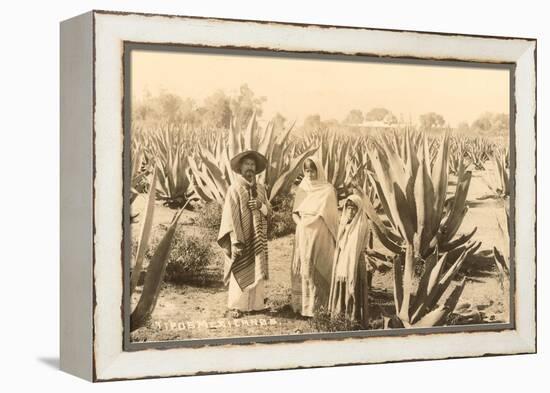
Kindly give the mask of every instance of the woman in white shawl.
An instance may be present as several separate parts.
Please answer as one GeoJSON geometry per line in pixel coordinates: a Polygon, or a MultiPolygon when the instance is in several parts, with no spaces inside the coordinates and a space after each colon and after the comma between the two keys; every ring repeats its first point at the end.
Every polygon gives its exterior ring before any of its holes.
{"type": "Polygon", "coordinates": [[[336,251],[334,257],[334,262],[329,304],[332,317],[343,315],[350,319],[358,322],[366,329],[368,325],[368,292],[365,254],[369,233],[368,219],[364,211],[362,198],[357,195],[351,195],[346,199],[340,221],[336,251]]]}
{"type": "Polygon", "coordinates": [[[323,168],[318,159],[314,158],[307,158],[303,163],[304,178],[296,190],[293,211],[293,218],[296,223],[294,250],[291,269],[292,308],[303,316],[311,317],[322,307],[327,308],[330,291],[330,284],[332,273],[332,266],[337,234],[338,216],[336,191],[333,186],[327,182],[323,168]]]}

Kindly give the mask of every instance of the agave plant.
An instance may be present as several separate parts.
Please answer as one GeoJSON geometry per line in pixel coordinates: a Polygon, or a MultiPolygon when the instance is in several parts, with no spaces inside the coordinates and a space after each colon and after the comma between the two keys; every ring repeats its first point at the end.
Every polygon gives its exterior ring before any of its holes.
{"type": "Polygon", "coordinates": [[[369,143],[368,138],[361,138],[354,143],[353,155],[346,159],[346,178],[345,182],[346,188],[349,192],[354,192],[369,199],[371,206],[378,212],[382,207],[376,191],[376,188],[373,186],[374,182],[372,179],[373,174],[372,163],[370,157],[369,143]]]}
{"type": "Polygon", "coordinates": [[[454,137],[450,139],[451,146],[450,144],[449,167],[449,173],[455,175],[459,177],[461,172],[466,170],[470,163],[465,161],[465,155],[466,157],[464,138],[454,137]]]}
{"type": "Polygon", "coordinates": [[[137,184],[142,180],[144,174],[141,170],[142,165],[143,161],[143,152],[140,148],[139,144],[132,139],[132,151],[131,174],[131,182],[130,199],[130,203],[132,203],[138,195],[139,193],[136,189],[137,184]]]}
{"type": "Polygon", "coordinates": [[[155,204],[154,206],[155,198],[155,188],[157,176],[157,170],[154,170],[150,188],[147,197],[144,214],[144,218],[141,223],[139,239],[137,250],[130,281],[130,293],[134,292],[138,282],[143,266],[144,258],[148,248],[152,227],[155,204]]]}
{"type": "Polygon", "coordinates": [[[147,153],[149,148],[148,143],[148,138],[145,138],[144,134],[141,128],[137,128],[132,131],[131,154],[131,174],[130,203],[133,203],[137,196],[147,188],[147,183],[146,185],[147,178],[151,171],[150,161],[147,153]]]}
{"type": "Polygon", "coordinates": [[[334,132],[330,134],[325,132],[319,135],[316,145],[320,146],[318,154],[325,173],[327,177],[327,181],[331,183],[337,189],[342,188],[346,179],[346,162],[349,156],[351,141],[345,137],[339,136],[334,132]]]}
{"type": "Polygon", "coordinates": [[[501,242],[499,246],[493,246],[493,254],[495,263],[500,273],[501,279],[501,284],[503,287],[505,277],[510,273],[510,229],[509,222],[510,218],[509,211],[509,198],[505,198],[503,201],[503,207],[497,210],[496,217],[499,230],[501,237],[501,242]]]}
{"type": "Polygon", "coordinates": [[[426,258],[437,245],[440,252],[447,252],[462,246],[472,238],[477,228],[468,234],[455,238],[467,210],[466,199],[471,179],[471,172],[463,170],[457,178],[457,183],[453,197],[447,199],[449,142],[448,133],[444,137],[440,144],[434,164],[430,171],[428,164],[429,151],[425,138],[417,146],[413,142],[413,138],[408,131],[404,137],[404,158],[392,149],[391,145],[385,144],[383,139],[376,142],[376,148],[372,151],[373,157],[372,162],[375,176],[374,180],[379,197],[390,225],[377,229],[388,234],[383,236],[386,244],[393,244],[391,251],[402,250],[407,242],[415,245],[416,257],[426,258]]]}
{"type": "MultiPolygon", "coordinates": [[[[188,158],[193,191],[204,201],[208,203],[214,201],[223,206],[226,193],[228,188],[231,183],[232,174],[226,170],[226,166],[227,156],[223,150],[218,155],[214,156],[201,147],[198,152],[188,158]]],[[[222,146],[221,137],[219,146],[222,146]]]]}
{"type": "Polygon", "coordinates": [[[444,310],[449,310],[450,305],[441,304],[442,294],[449,285],[467,256],[476,251],[480,243],[467,243],[474,235],[476,228],[468,234],[455,238],[467,210],[466,199],[471,178],[471,172],[463,171],[458,178],[454,196],[447,199],[448,178],[449,136],[447,132],[439,144],[433,167],[430,170],[430,156],[428,144],[424,135],[420,143],[416,144],[413,136],[408,130],[404,136],[401,154],[395,150],[395,145],[390,144],[383,138],[376,142],[376,147],[373,151],[373,167],[376,177],[375,182],[379,196],[390,225],[386,225],[376,214],[372,206],[366,201],[367,213],[382,244],[396,254],[394,269],[394,289],[396,313],[404,326],[439,324],[445,315],[444,310]],[[422,285],[415,290],[413,286],[413,275],[417,265],[424,263],[425,268],[420,281],[421,285],[426,275],[432,276],[430,288],[426,295],[422,285]],[[451,253],[458,256],[452,266],[443,276],[439,275],[451,253]]]}
{"type": "Polygon", "coordinates": [[[408,245],[404,254],[400,254],[395,260],[393,269],[394,275],[394,298],[396,313],[403,327],[429,327],[444,324],[451,312],[455,309],[464,288],[466,281],[466,276],[451,290],[449,289],[467,257],[477,251],[481,243],[471,243],[465,247],[456,261],[445,270],[449,253],[439,254],[437,248],[425,260],[423,272],[417,285],[414,284],[415,259],[413,246],[408,245]]]}
{"type": "MultiPolygon", "coordinates": [[[[185,207],[184,205],[180,210],[176,212],[168,229],[155,250],[147,268],[142,291],[136,306],[131,314],[130,321],[130,330],[133,331],[141,327],[145,324],[155,307],[163,280],[166,267],[173,239],[177,226],[178,221],[185,207]]],[[[142,271],[144,258],[149,245],[149,241],[153,226],[154,207],[156,179],[156,175],[157,171],[155,169],[149,193],[148,192],[147,201],[141,227],[137,251],[131,274],[130,283],[130,294],[134,293],[138,283],[139,277],[142,271]]]]}
{"type": "Polygon", "coordinates": [[[188,156],[193,145],[189,140],[188,129],[171,126],[160,128],[151,133],[151,154],[158,169],[157,195],[158,199],[163,200],[166,205],[173,207],[180,207],[187,203],[190,196],[190,183],[188,173],[189,169],[188,162],[188,156]]]}
{"type": "Polygon", "coordinates": [[[493,151],[493,145],[484,138],[480,137],[475,137],[477,138],[470,139],[466,141],[466,148],[465,152],[467,156],[471,162],[477,170],[485,170],[485,163],[489,160],[491,156],[493,151]]]}
{"type": "Polygon", "coordinates": [[[488,171],[484,178],[488,186],[497,198],[506,199],[510,194],[510,177],[507,162],[507,152],[497,149],[493,155],[493,159],[496,168],[496,172],[488,171]]]}

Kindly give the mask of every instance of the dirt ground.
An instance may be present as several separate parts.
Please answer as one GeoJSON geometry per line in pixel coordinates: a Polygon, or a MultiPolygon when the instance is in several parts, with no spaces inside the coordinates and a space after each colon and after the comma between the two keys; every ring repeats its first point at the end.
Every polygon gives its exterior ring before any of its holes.
{"type": "MultiPolygon", "coordinates": [[[[164,284],[149,324],[133,332],[131,337],[134,342],[247,336],[299,334],[317,331],[309,320],[294,314],[289,308],[290,290],[290,261],[292,256],[293,234],[269,241],[269,269],[270,279],[267,286],[267,310],[233,319],[226,315],[227,289],[219,282],[201,286],[164,284]]],[[[507,282],[502,288],[500,277],[493,261],[492,249],[494,245],[501,246],[504,241],[498,228],[497,215],[502,207],[502,201],[484,197],[491,192],[483,178],[485,171],[474,171],[468,196],[469,209],[458,234],[467,233],[477,226],[474,239],[483,243],[475,255],[465,262],[463,272],[468,278],[453,319],[453,324],[469,324],[509,322],[509,294],[507,282]]],[[[375,272],[370,293],[370,329],[383,329],[383,316],[391,316],[393,307],[392,272],[388,271],[383,273],[375,272]]],[[[186,211],[180,221],[179,230],[187,234],[201,237],[210,242],[215,255],[212,265],[212,269],[221,269],[223,255],[214,240],[214,233],[193,223],[199,213],[186,211]]],[[[158,204],[155,208],[154,224],[156,229],[170,222],[175,211],[158,204]]],[[[133,214],[141,212],[146,197],[140,195],[133,205],[133,214]]],[[[138,223],[132,227],[132,235],[135,243],[139,229],[138,223]]],[[[139,285],[131,301],[134,307],[141,290],[139,285]]],[[[451,177],[449,193],[453,191],[453,181],[451,177]]],[[[489,164],[486,171],[495,171],[489,164]]]]}

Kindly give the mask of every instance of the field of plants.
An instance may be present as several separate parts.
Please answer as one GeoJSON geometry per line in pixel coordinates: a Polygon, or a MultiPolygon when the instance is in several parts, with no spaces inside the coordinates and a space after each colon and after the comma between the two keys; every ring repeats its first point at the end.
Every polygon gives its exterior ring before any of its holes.
{"type": "Polygon", "coordinates": [[[351,135],[324,129],[300,135],[291,128],[280,129],[271,123],[262,126],[253,114],[245,127],[230,121],[229,129],[203,129],[177,124],[132,129],[131,159],[131,217],[132,221],[131,320],[132,340],[142,341],[280,334],[359,328],[348,321],[334,320],[322,313],[310,320],[294,315],[289,306],[290,266],[294,228],[291,210],[294,187],[300,182],[302,161],[315,154],[320,158],[329,181],[336,187],[340,201],[351,193],[362,195],[374,232],[366,252],[373,274],[370,298],[370,329],[421,327],[509,321],[509,230],[510,162],[507,140],[470,135],[451,130],[422,131],[411,127],[379,130],[351,135]],[[228,164],[232,156],[246,149],[256,149],[268,159],[269,167],[257,179],[266,186],[273,211],[269,227],[270,280],[268,286],[268,311],[243,317],[252,321],[235,324],[214,321],[225,319],[226,291],[221,282],[224,257],[215,242],[225,194],[235,175],[228,164]]]}

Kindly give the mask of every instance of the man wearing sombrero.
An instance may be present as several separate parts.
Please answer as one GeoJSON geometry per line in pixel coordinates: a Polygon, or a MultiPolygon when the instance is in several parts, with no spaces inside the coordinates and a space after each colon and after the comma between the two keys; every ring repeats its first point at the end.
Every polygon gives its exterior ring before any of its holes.
{"type": "Polygon", "coordinates": [[[265,281],[268,277],[267,218],[272,213],[264,185],[256,183],[256,175],[265,170],[268,162],[265,157],[256,151],[248,150],[233,157],[230,162],[232,170],[237,173],[235,180],[228,189],[225,199],[218,238],[218,244],[224,249],[226,256],[226,262],[224,270],[224,282],[229,284],[228,297],[228,308],[234,311],[234,316],[239,316],[243,311],[264,310],[265,281]]]}

